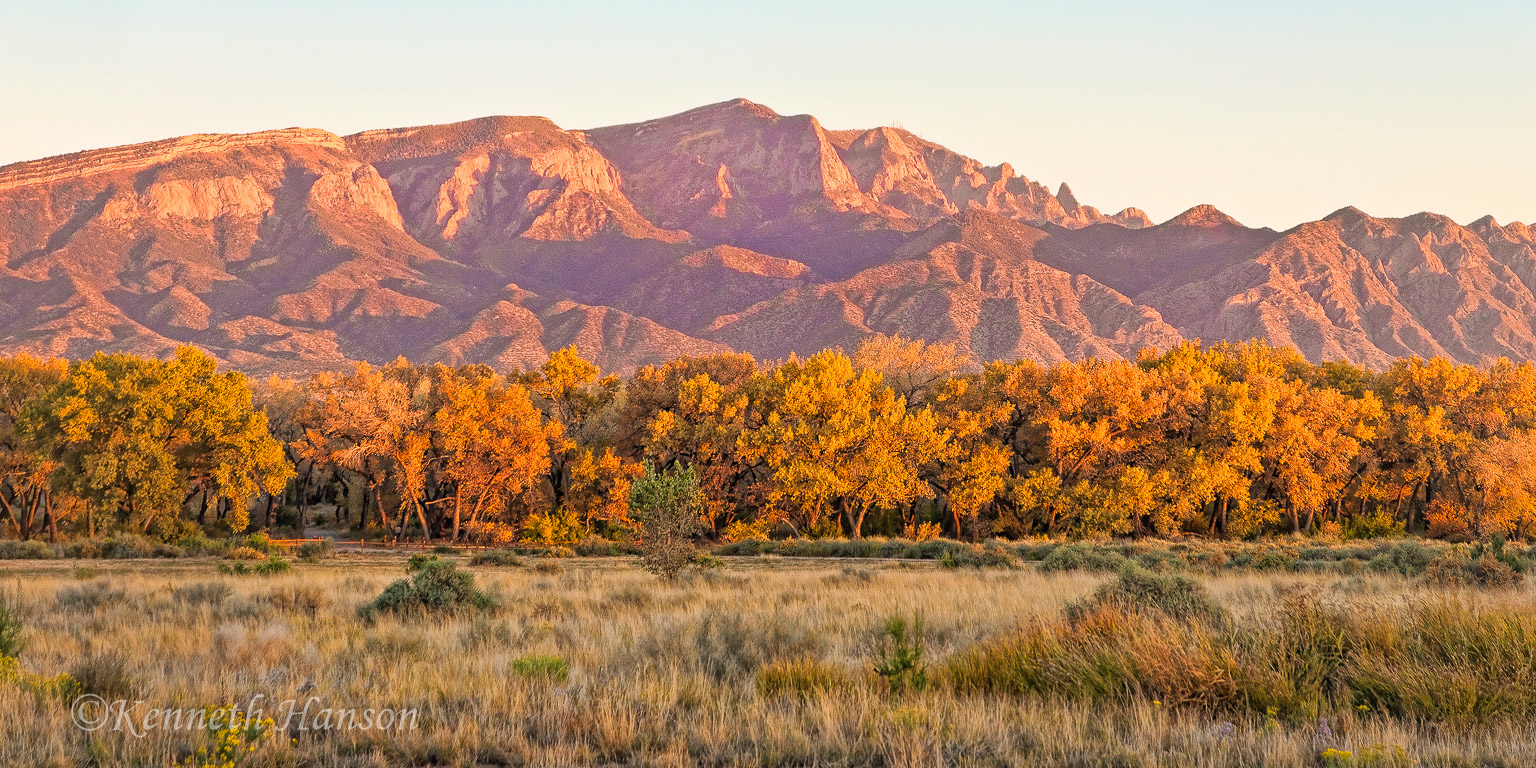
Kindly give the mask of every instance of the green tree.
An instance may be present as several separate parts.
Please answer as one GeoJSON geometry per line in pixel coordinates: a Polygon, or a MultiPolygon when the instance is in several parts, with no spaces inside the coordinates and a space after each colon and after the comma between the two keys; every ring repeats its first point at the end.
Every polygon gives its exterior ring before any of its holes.
{"type": "Polygon", "coordinates": [[[696,475],[691,467],[677,467],[659,472],[654,465],[646,464],[643,475],[632,484],[630,502],[640,525],[639,539],[642,567],[665,580],[672,581],[697,558],[694,539],[702,530],[701,515],[704,511],[703,498],[696,475]]]}

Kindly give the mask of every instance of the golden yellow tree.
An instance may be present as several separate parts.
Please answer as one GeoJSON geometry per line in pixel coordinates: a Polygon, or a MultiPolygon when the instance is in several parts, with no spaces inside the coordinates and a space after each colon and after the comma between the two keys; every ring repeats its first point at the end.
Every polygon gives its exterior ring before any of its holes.
{"type": "Polygon", "coordinates": [[[944,453],[948,438],[929,409],[912,410],[872,371],[856,371],[848,357],[838,351],[824,351],[804,361],[792,359],[772,371],[755,406],[763,415],[759,425],[742,432],[738,447],[748,461],[761,461],[769,470],[766,499],[770,508],[811,528],[833,510],[841,510],[851,535],[860,539],[866,514],[875,507],[893,507],[931,496],[932,490],[922,479],[921,470],[944,453]]]}
{"type": "Polygon", "coordinates": [[[545,420],[533,404],[529,392],[521,385],[490,376],[466,377],[449,375],[442,378],[441,405],[434,416],[433,427],[442,442],[445,480],[453,487],[451,539],[459,540],[463,523],[475,523],[504,511],[509,501],[529,491],[547,474],[550,464],[550,443],[558,438],[561,426],[545,420]]]}

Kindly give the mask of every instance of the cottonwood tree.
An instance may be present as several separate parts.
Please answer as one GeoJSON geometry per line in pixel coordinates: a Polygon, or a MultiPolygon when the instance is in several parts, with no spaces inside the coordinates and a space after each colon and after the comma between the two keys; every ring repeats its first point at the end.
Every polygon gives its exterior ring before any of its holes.
{"type": "Polygon", "coordinates": [[[749,461],[761,461],[768,469],[766,500],[769,508],[810,529],[829,514],[840,511],[853,538],[862,538],[863,523],[871,508],[891,508],[931,496],[932,489],[922,478],[921,471],[944,453],[948,438],[929,409],[912,410],[872,371],[856,371],[848,357],[837,351],[824,351],[804,361],[792,359],[772,371],[755,406],[762,414],[761,425],[742,432],[737,447],[749,461]]]}
{"type": "Polygon", "coordinates": [[[279,444],[271,437],[265,415],[253,408],[251,389],[242,373],[218,373],[215,360],[193,347],[181,347],[169,361],[99,353],[92,358],[72,364],[62,379],[46,393],[30,401],[21,420],[21,431],[54,465],[54,482],[85,501],[91,510],[88,527],[94,533],[98,513],[109,515],[109,520],[143,532],[175,523],[184,503],[199,491],[228,504],[226,521],[234,531],[248,526],[247,504],[260,493],[280,493],[294,473],[279,444]]]}
{"type": "Polygon", "coordinates": [[[68,366],[61,360],[44,360],[25,354],[0,359],[0,508],[23,541],[39,533],[39,527],[45,528],[51,540],[57,537],[59,505],[55,504],[50,480],[56,468],[54,462],[25,441],[18,425],[27,403],[48,391],[64,377],[68,366]]]}
{"type": "Polygon", "coordinates": [[[462,525],[501,515],[510,501],[529,492],[549,472],[551,444],[560,426],[546,421],[533,404],[529,393],[523,386],[494,377],[483,376],[474,378],[444,377],[441,397],[443,404],[434,416],[434,429],[440,434],[444,453],[443,475],[453,488],[453,514],[451,538],[458,541],[462,525]]]}

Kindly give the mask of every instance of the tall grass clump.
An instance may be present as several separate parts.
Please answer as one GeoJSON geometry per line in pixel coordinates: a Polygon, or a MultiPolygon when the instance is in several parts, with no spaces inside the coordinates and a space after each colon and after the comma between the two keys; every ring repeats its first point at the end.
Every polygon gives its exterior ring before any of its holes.
{"type": "Polygon", "coordinates": [[[531,680],[540,680],[554,682],[564,682],[568,679],[570,670],[568,662],[560,656],[532,654],[515,658],[510,664],[511,671],[521,677],[531,680]]]}
{"type": "Polygon", "coordinates": [[[772,662],[758,670],[756,681],[757,692],[764,698],[793,697],[808,698],[816,695],[846,690],[853,686],[853,680],[844,668],[814,659],[802,658],[772,662]]]}
{"type": "Polygon", "coordinates": [[[1277,719],[1294,725],[1366,712],[1457,728],[1527,725],[1536,714],[1536,612],[1529,606],[1488,608],[1484,604],[1447,599],[1373,608],[1330,604],[1311,592],[1287,592],[1274,612],[1211,622],[1207,610],[1181,608],[1201,601],[1180,595],[1169,602],[1167,588],[1146,589],[1122,582],[1143,580],[1135,576],[1107,584],[1099,598],[1074,607],[1069,618],[1039,621],[1014,634],[961,650],[950,658],[944,669],[946,684],[958,692],[1085,700],[1101,705],[1147,703],[1248,719],[1256,727],[1277,719]]]}

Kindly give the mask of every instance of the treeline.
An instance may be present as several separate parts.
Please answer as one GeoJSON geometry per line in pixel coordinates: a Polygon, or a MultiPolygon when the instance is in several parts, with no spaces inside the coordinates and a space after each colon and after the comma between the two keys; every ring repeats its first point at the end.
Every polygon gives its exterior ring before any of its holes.
{"type": "Polygon", "coordinates": [[[570,349],[558,351],[538,370],[500,374],[485,366],[391,365],[249,384],[240,373],[217,373],[212,359],[188,347],[168,362],[108,354],[71,364],[20,357],[0,361],[0,502],[11,534],[23,538],[127,529],[172,539],[197,528],[287,522],[301,529],[326,513],[325,523],[399,537],[549,544],[631,536],[630,488],[645,464],[692,467],[707,500],[703,523],[710,536],[731,541],[775,535],[932,537],[1161,535],[1188,532],[1236,539],[1289,531],[1364,537],[1408,531],[1448,537],[1527,536],[1536,524],[1536,366],[1501,361],[1485,370],[1441,360],[1404,359],[1382,372],[1338,362],[1311,364],[1294,351],[1256,342],[1144,352],[1137,361],[997,362],[979,367],[942,345],[878,337],[849,355],[836,350],[765,366],[741,354],[678,359],[623,379],[605,375],[570,349]]]}

